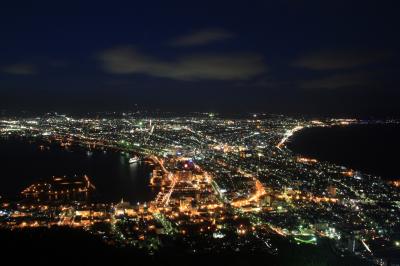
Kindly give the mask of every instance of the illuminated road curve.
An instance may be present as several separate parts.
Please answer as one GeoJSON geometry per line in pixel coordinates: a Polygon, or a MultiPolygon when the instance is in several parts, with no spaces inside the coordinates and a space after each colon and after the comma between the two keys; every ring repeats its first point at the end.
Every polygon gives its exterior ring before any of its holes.
{"type": "Polygon", "coordinates": [[[285,132],[284,136],[281,140],[277,145],[276,147],[280,149],[281,149],[288,139],[296,132],[304,128],[303,126],[297,126],[292,129],[285,132]]]}

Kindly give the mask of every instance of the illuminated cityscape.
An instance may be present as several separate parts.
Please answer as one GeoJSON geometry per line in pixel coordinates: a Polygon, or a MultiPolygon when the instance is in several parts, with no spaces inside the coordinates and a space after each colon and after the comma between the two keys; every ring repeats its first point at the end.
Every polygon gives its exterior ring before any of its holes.
{"type": "Polygon", "coordinates": [[[154,165],[148,184],[159,191],[152,201],[135,204],[122,200],[118,202],[99,202],[90,200],[90,194],[96,190],[96,182],[88,177],[53,177],[40,183],[32,184],[21,192],[20,201],[3,201],[0,216],[0,226],[8,229],[62,226],[77,228],[102,236],[103,240],[111,245],[132,246],[153,255],[173,241],[181,243],[186,253],[222,252],[232,250],[258,250],[275,256],[280,252],[273,239],[278,237],[303,245],[317,245],[321,241],[328,241],[338,253],[351,254],[373,263],[382,263],[381,259],[373,254],[372,248],[381,245],[391,248],[400,246],[395,232],[400,224],[400,191],[396,181],[387,183],[378,177],[311,158],[299,157],[286,148],[286,143],[294,132],[305,128],[338,126],[343,127],[356,124],[400,124],[397,120],[377,120],[335,119],[313,120],[255,114],[249,119],[225,119],[211,113],[197,114],[185,117],[157,118],[141,118],[129,113],[123,113],[120,117],[76,118],[64,115],[52,114],[41,117],[17,119],[9,118],[0,121],[1,138],[19,138],[37,141],[39,149],[47,149],[52,142],[64,149],[85,148],[89,157],[94,150],[121,152],[133,164],[143,163],[154,165]]]}
{"type": "Polygon", "coordinates": [[[229,1],[225,0],[170,1],[36,1],[3,1],[0,10],[0,233],[0,265],[80,265],[245,266],[249,265],[296,266],[376,265],[383,266],[400,266],[400,48],[399,0],[312,1],[280,0],[229,1]]]}

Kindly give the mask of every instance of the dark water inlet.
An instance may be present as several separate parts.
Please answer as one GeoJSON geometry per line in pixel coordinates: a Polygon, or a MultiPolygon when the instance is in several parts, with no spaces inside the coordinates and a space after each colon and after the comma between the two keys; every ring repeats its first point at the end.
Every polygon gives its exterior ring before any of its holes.
{"type": "Polygon", "coordinates": [[[64,149],[57,144],[45,144],[37,141],[33,142],[28,140],[14,137],[15,138],[0,139],[0,195],[4,197],[13,199],[17,198],[22,190],[34,182],[54,176],[59,176],[88,175],[96,187],[96,200],[108,202],[116,202],[123,199],[132,203],[147,201],[152,200],[156,192],[148,186],[151,172],[152,166],[141,162],[133,164],[128,163],[128,156],[117,152],[97,150],[93,150],[89,152],[85,149],[78,147],[74,147],[69,150],[64,149]]]}

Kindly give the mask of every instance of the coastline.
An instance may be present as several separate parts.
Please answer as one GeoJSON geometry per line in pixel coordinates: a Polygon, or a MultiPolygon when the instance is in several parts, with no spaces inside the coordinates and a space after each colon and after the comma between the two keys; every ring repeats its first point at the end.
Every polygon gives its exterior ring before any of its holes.
{"type": "Polygon", "coordinates": [[[0,142],[2,146],[2,152],[0,155],[5,165],[3,168],[3,175],[13,182],[7,182],[8,186],[2,186],[2,196],[5,198],[15,198],[27,187],[35,182],[39,182],[53,176],[60,176],[89,175],[97,189],[93,200],[97,200],[111,202],[118,202],[122,198],[133,203],[145,201],[153,197],[153,189],[149,185],[149,176],[151,172],[151,166],[143,163],[132,165],[128,163],[128,157],[118,152],[98,149],[87,150],[83,147],[65,147],[56,143],[43,143],[40,141],[16,137],[10,139],[2,138],[0,142]]]}
{"type": "Polygon", "coordinates": [[[400,131],[399,123],[354,123],[347,125],[320,125],[306,126],[301,130],[295,132],[285,143],[285,149],[294,156],[303,156],[327,163],[352,169],[366,174],[370,174],[381,177],[384,180],[397,180],[400,176],[398,171],[396,175],[395,163],[390,155],[395,148],[399,145],[399,141],[395,142],[395,133],[384,135],[393,131],[400,131]],[[382,157],[384,163],[379,164],[370,157],[376,157],[378,153],[382,157]],[[362,150],[361,143],[362,141],[369,149],[362,150]],[[324,139],[333,140],[334,144],[328,144],[324,139]],[[386,142],[394,141],[390,147],[386,142]],[[310,138],[313,138],[313,145],[310,144],[310,138]],[[371,130],[371,133],[366,132],[371,130]],[[322,138],[321,134],[325,135],[322,138]]]}

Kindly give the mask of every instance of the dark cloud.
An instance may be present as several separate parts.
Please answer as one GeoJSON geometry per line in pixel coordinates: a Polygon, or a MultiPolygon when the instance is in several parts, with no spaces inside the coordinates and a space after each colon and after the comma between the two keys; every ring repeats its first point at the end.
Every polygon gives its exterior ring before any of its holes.
{"type": "Polygon", "coordinates": [[[386,60],[391,55],[389,52],[375,51],[324,51],[314,53],[301,57],[292,63],[292,66],[304,68],[314,70],[334,70],[347,69],[365,66],[386,60]]]}
{"type": "Polygon", "coordinates": [[[37,73],[37,71],[36,66],[35,66],[31,64],[17,63],[18,64],[14,64],[8,65],[1,67],[1,71],[8,74],[19,75],[32,75],[37,73]]]}
{"type": "Polygon", "coordinates": [[[175,39],[170,42],[170,45],[175,46],[189,46],[202,45],[231,38],[235,35],[234,34],[225,30],[221,29],[208,29],[200,31],[199,31],[192,33],[188,35],[182,36],[175,39]]]}
{"type": "Polygon", "coordinates": [[[249,79],[265,72],[267,68],[261,55],[255,54],[210,54],[199,54],[181,57],[171,61],[167,61],[142,54],[131,47],[118,47],[102,52],[98,57],[105,71],[114,74],[144,74],[157,77],[161,77],[179,80],[242,80],[249,79]]]}
{"type": "Polygon", "coordinates": [[[304,89],[332,89],[351,88],[355,88],[363,86],[370,87],[376,80],[372,78],[372,73],[365,72],[361,71],[362,72],[355,72],[343,74],[337,74],[326,77],[319,78],[301,82],[300,87],[304,89]]]}

